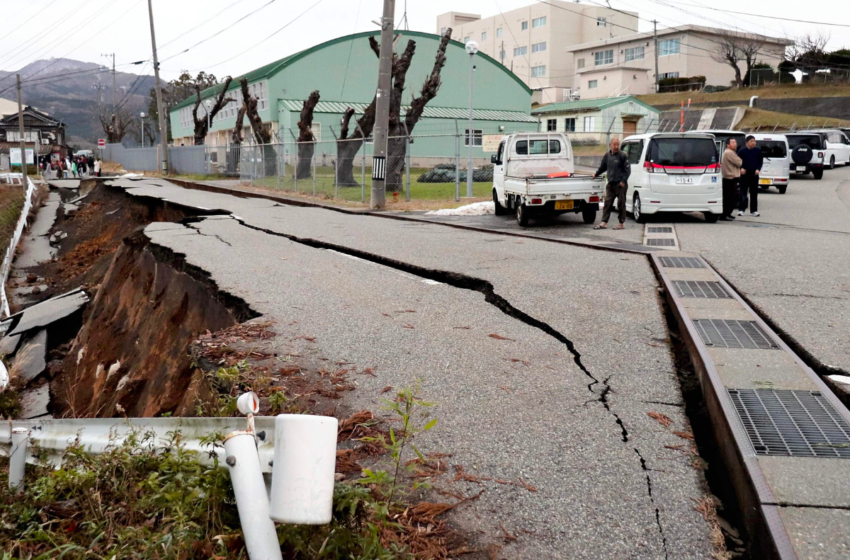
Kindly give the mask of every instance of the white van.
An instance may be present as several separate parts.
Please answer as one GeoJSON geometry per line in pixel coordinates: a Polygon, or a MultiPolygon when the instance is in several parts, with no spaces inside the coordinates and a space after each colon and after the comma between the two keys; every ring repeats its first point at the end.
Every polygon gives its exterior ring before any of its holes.
{"type": "Polygon", "coordinates": [[[643,223],[648,215],[660,212],[702,212],[709,223],[717,222],[723,211],[722,206],[721,168],[714,136],[710,134],[688,133],[657,133],[630,136],[623,140],[620,148],[628,155],[631,165],[631,173],[626,200],[626,209],[633,214],[636,221],[643,223]]]}
{"type": "Polygon", "coordinates": [[[765,190],[772,186],[776,187],[781,195],[786,193],[790,177],[791,158],[787,139],[784,135],[776,134],[753,134],[756,140],[756,146],[761,149],[764,159],[762,169],[759,175],[759,186],[765,190]]]}
{"type": "Polygon", "coordinates": [[[837,164],[847,165],[850,164],[850,141],[843,131],[838,129],[824,129],[816,131],[823,134],[825,138],[825,163],[829,169],[834,169],[837,164]]]}

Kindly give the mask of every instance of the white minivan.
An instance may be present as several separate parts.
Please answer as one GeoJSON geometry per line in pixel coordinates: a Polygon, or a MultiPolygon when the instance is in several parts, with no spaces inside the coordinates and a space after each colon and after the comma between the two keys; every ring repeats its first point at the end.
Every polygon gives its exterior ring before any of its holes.
{"type": "Polygon", "coordinates": [[[834,169],[837,164],[847,165],[850,164],[850,141],[843,131],[838,129],[824,129],[816,131],[824,134],[826,151],[825,158],[825,163],[829,169],[834,169]]]}
{"type": "Polygon", "coordinates": [[[759,186],[763,189],[767,189],[772,186],[776,187],[781,195],[786,193],[790,177],[791,158],[787,138],[780,134],[752,134],[756,140],[756,146],[761,149],[764,160],[759,176],[759,186]]]}
{"type": "Polygon", "coordinates": [[[631,169],[626,200],[626,209],[633,214],[636,221],[643,223],[648,215],[660,212],[702,212],[709,223],[717,222],[723,211],[722,206],[721,168],[714,136],[710,134],[688,133],[654,133],[630,136],[623,140],[621,148],[629,157],[631,169]]]}

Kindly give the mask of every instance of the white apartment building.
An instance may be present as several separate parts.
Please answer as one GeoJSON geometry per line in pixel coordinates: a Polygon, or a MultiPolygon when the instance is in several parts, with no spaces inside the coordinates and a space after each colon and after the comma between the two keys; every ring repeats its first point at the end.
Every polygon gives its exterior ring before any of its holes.
{"type": "MultiPolygon", "coordinates": [[[[640,95],[655,92],[655,41],[652,32],[615,37],[572,46],[567,48],[574,56],[575,87],[580,89],[582,99],[591,99],[624,95],[640,95]]],[[[686,25],[658,31],[658,79],[704,76],[706,85],[729,86],[734,79],[734,71],[729,65],[715,61],[711,56],[719,50],[720,34],[723,30],[695,25],[686,25]]],[[[784,60],[785,50],[794,41],[751,34],[747,36],[763,41],[758,60],[775,68],[784,60]]],[[[745,63],[740,63],[742,77],[746,70],[745,63]]]]}
{"type": "Polygon", "coordinates": [[[450,12],[438,16],[436,32],[442,34],[448,28],[452,28],[452,38],[464,43],[472,39],[479,44],[480,50],[509,68],[535,92],[531,101],[542,104],[569,100],[570,89],[576,86],[573,53],[567,49],[574,45],[602,40],[631,33],[638,28],[638,13],[617,11],[606,8],[557,0],[551,0],[547,3],[537,3],[483,19],[477,14],[450,12]]]}

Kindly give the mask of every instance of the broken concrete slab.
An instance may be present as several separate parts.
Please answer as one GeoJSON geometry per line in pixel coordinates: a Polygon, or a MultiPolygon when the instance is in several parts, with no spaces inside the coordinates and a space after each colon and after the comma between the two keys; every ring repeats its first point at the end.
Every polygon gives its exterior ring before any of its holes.
{"type": "Polygon", "coordinates": [[[51,192],[46,203],[37,212],[35,221],[29,233],[21,238],[21,253],[15,261],[14,266],[18,269],[31,267],[54,258],[55,250],[50,246],[49,233],[55,222],[58,210],[62,203],[60,195],[55,192],[51,192]]]}
{"type": "Polygon", "coordinates": [[[15,335],[7,335],[0,338],[0,356],[5,356],[12,355],[16,351],[21,338],[20,334],[15,335]]]}
{"type": "Polygon", "coordinates": [[[53,179],[46,181],[48,185],[54,188],[73,189],[79,189],[81,181],[78,179],[53,179]]]}
{"type": "Polygon", "coordinates": [[[16,353],[11,368],[11,378],[18,379],[23,383],[28,384],[46,369],[47,333],[47,329],[41,329],[23,343],[20,348],[16,353]]]}
{"type": "Polygon", "coordinates": [[[49,385],[47,382],[38,387],[20,392],[20,402],[22,411],[20,415],[20,419],[27,419],[43,417],[49,414],[48,410],[48,406],[50,402],[49,385]]]}
{"type": "Polygon", "coordinates": [[[78,311],[89,301],[89,296],[81,288],[50,299],[30,307],[10,317],[12,323],[8,331],[8,335],[23,333],[33,329],[45,327],[78,311]]]}

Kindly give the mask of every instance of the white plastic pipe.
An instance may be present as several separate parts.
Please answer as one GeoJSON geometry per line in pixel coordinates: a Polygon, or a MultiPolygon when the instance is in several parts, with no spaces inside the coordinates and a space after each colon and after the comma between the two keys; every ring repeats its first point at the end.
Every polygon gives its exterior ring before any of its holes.
{"type": "Polygon", "coordinates": [[[302,415],[278,415],[275,420],[275,445],[271,491],[271,518],[280,523],[316,525],[330,523],[332,514],[338,421],[334,417],[302,415]]]}
{"type": "Polygon", "coordinates": [[[247,432],[234,432],[226,436],[224,444],[226,460],[230,473],[240,520],[250,560],[282,560],[281,550],[274,524],[269,515],[269,504],[254,437],[254,434],[247,432]]]}
{"type": "Polygon", "coordinates": [[[13,428],[11,434],[11,448],[9,474],[9,489],[22,489],[25,469],[27,451],[28,431],[24,428],[13,428]]]}

